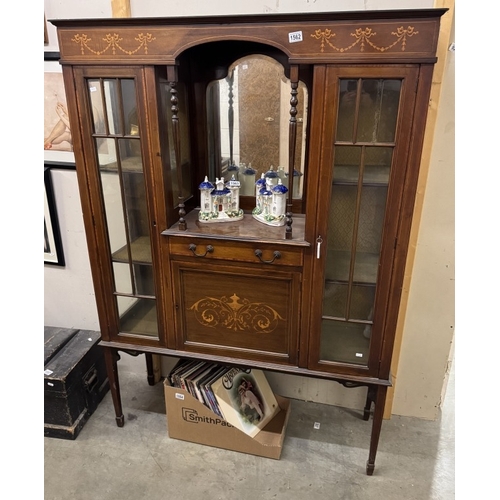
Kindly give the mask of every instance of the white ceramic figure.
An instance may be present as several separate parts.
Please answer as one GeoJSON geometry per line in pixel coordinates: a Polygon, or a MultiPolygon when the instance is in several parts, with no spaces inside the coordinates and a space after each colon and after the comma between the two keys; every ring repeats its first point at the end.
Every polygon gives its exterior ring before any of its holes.
{"type": "Polygon", "coordinates": [[[276,226],[281,226],[285,224],[286,206],[286,194],[289,190],[283,184],[279,178],[278,180],[278,184],[273,186],[273,180],[270,178],[266,178],[266,187],[260,190],[256,199],[256,206],[252,212],[253,217],[257,220],[267,225],[276,226]]]}
{"type": "Polygon", "coordinates": [[[227,187],[224,183],[224,178],[216,179],[215,184],[215,188],[211,185],[206,176],[204,182],[200,186],[201,195],[200,210],[198,218],[200,222],[208,223],[219,222],[227,222],[241,220],[243,217],[243,211],[239,207],[239,183],[234,177],[229,181],[227,187]],[[208,196],[208,210],[206,209],[207,205],[206,197],[208,196]],[[209,183],[213,188],[209,191],[209,183]]]}
{"type": "Polygon", "coordinates": [[[240,187],[241,183],[236,179],[233,174],[231,180],[227,182],[226,186],[230,191],[231,195],[230,202],[230,211],[235,213],[239,213],[239,197],[240,187]]]}
{"type": "Polygon", "coordinates": [[[278,183],[279,176],[277,171],[275,170],[273,165],[271,165],[269,169],[264,175],[266,179],[266,183],[268,179],[271,181],[271,185],[272,187],[277,185],[278,183]]]}
{"type": "Polygon", "coordinates": [[[199,185],[200,193],[200,210],[199,219],[201,220],[209,215],[212,211],[212,200],[210,194],[214,190],[214,185],[208,181],[208,177],[206,175],[204,181],[199,185]]]}
{"type": "Polygon", "coordinates": [[[272,211],[274,216],[284,223],[284,219],[286,214],[286,208],[287,196],[288,188],[283,184],[280,178],[277,185],[272,188],[273,197],[272,204],[272,211]]]}
{"type": "Polygon", "coordinates": [[[266,187],[266,180],[265,175],[266,174],[262,173],[260,179],[258,179],[255,183],[255,195],[257,199],[261,190],[266,187]]]}

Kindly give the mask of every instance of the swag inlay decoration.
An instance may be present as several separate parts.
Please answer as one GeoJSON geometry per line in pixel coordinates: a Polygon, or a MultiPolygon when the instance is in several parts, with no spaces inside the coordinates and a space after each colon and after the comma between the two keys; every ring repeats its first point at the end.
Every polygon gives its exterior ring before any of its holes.
{"type": "Polygon", "coordinates": [[[401,51],[405,51],[407,38],[419,34],[413,26],[408,26],[405,30],[402,26],[390,33],[398,38],[391,44],[385,47],[378,46],[369,39],[377,35],[377,33],[367,26],[365,29],[357,28],[354,33],[349,34],[357,39],[348,47],[338,47],[332,44],[329,40],[337,35],[329,29],[322,31],[318,29],[310,36],[321,41],[321,47],[320,51],[324,53],[325,43],[333,49],[341,53],[348,51],[360,43],[360,50],[362,53],[365,49],[365,42],[378,51],[384,52],[401,43],[401,51]]]}
{"type": "Polygon", "coordinates": [[[86,49],[93,54],[97,55],[101,55],[107,52],[111,47],[112,54],[115,55],[117,49],[128,55],[133,55],[139,52],[140,48],[144,48],[144,53],[148,54],[148,43],[149,43],[157,39],[149,33],[140,33],[133,39],[139,43],[139,46],[132,50],[127,50],[120,45],[123,40],[124,39],[115,33],[113,34],[107,34],[102,40],[108,44],[103,50],[95,50],[88,44],[93,40],[87,34],[78,34],[73,37],[72,41],[80,45],[81,49],[81,54],[84,55],[86,49]]]}

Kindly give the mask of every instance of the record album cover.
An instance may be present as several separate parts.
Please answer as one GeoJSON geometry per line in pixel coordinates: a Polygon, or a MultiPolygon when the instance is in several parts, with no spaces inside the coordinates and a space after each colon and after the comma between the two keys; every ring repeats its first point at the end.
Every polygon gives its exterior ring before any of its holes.
{"type": "Polygon", "coordinates": [[[276,414],[280,411],[280,407],[263,371],[252,369],[231,368],[215,381],[212,385],[212,390],[225,420],[248,435],[253,437],[271,421],[276,414]]]}

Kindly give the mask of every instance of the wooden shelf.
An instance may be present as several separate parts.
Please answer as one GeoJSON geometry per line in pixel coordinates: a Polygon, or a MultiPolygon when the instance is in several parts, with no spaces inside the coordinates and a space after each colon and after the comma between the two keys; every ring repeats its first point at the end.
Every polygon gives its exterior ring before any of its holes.
{"type": "Polygon", "coordinates": [[[120,332],[150,337],[158,338],[158,325],[155,300],[142,299],[138,299],[133,306],[128,309],[120,318],[120,332]]]}
{"type": "MultiPolygon", "coordinates": [[[[354,271],[353,281],[359,283],[375,284],[377,280],[379,258],[379,254],[359,252],[356,255],[356,259],[354,271]]],[[[328,258],[325,276],[327,280],[336,281],[348,281],[349,277],[349,271],[351,255],[350,251],[331,251],[328,258]]]]}
{"type": "MultiPolygon", "coordinates": [[[[122,172],[127,173],[143,173],[143,166],[142,161],[140,157],[130,157],[121,161],[122,172]]],[[[115,161],[106,164],[100,165],[100,171],[105,172],[118,173],[118,163],[115,161]]]]}
{"type": "MultiPolygon", "coordinates": [[[[151,248],[150,240],[149,236],[141,236],[131,243],[131,248],[132,262],[135,264],[143,264],[152,265],[151,248]]],[[[129,263],[129,257],[126,245],[121,248],[112,254],[112,258],[113,262],[129,263]]]]}
{"type": "Polygon", "coordinates": [[[349,363],[361,365],[367,365],[369,352],[370,340],[363,335],[364,330],[367,325],[363,324],[323,320],[322,327],[321,350],[320,357],[322,360],[349,363]]]}
{"type": "MultiPolygon", "coordinates": [[[[363,185],[384,186],[388,185],[390,170],[390,166],[366,166],[364,170],[363,185]]],[[[357,185],[358,181],[359,170],[359,166],[341,165],[336,165],[334,168],[334,184],[352,184],[357,185]]]]}
{"type": "Polygon", "coordinates": [[[251,214],[245,212],[243,220],[232,222],[203,223],[198,220],[198,208],[187,214],[185,218],[188,228],[184,231],[179,230],[177,223],[170,228],[162,232],[163,235],[197,237],[219,239],[227,239],[243,241],[257,241],[296,246],[304,246],[309,247],[310,243],[305,240],[305,217],[302,215],[294,215],[292,228],[293,232],[293,239],[286,239],[285,230],[285,226],[276,227],[272,226],[268,226],[254,219],[251,214]]]}

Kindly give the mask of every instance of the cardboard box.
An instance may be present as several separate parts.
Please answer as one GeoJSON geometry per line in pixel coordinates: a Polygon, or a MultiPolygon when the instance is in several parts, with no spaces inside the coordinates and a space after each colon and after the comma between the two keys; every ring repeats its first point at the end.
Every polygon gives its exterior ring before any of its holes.
{"type": "Polygon", "coordinates": [[[165,379],[164,383],[168,432],[170,438],[182,440],[219,448],[270,458],[279,459],[281,455],[285,434],[290,412],[290,400],[275,395],[281,410],[272,421],[253,438],[226,422],[186,391],[181,389],[170,386],[169,382],[165,379]]]}

